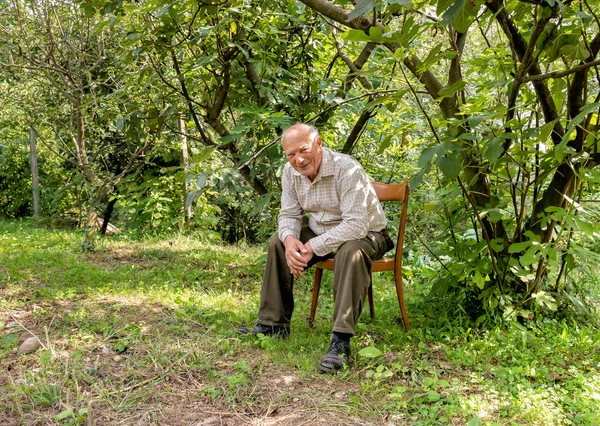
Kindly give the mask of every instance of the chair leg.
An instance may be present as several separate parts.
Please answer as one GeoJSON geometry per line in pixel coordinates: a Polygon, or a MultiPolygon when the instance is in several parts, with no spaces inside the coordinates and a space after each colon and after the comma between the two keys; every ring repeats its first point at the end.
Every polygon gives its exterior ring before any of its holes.
{"type": "Polygon", "coordinates": [[[373,288],[372,281],[368,289],[368,294],[369,306],[372,320],[373,319],[375,318],[374,306],[373,295],[373,288]]]}
{"type": "Polygon", "coordinates": [[[315,267],[314,274],[314,281],[312,293],[312,297],[310,313],[309,322],[309,326],[311,329],[314,325],[314,320],[315,320],[317,304],[320,290],[321,283],[323,272],[322,268],[315,267]]]}
{"type": "Polygon", "coordinates": [[[409,324],[407,312],[404,300],[403,288],[402,283],[402,277],[399,273],[395,273],[395,281],[398,300],[406,332],[410,330],[410,324],[409,324]]]}

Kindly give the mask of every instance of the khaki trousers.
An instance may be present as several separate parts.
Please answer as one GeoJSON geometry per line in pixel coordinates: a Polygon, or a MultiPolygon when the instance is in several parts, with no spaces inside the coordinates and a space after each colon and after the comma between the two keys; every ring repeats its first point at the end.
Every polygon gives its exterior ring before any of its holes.
{"type": "MultiPolygon", "coordinates": [[[[381,258],[387,250],[386,240],[383,233],[385,230],[381,232],[369,232],[365,238],[346,242],[341,245],[336,253],[323,256],[314,256],[309,263],[308,268],[322,260],[333,257],[335,261],[333,283],[334,310],[333,317],[333,332],[337,332],[353,334],[356,322],[362,310],[368,288],[371,283],[371,270],[372,261],[381,258]]],[[[262,285],[260,306],[257,323],[270,326],[289,326],[294,308],[293,285],[294,278],[289,269],[285,257],[285,247],[276,234],[269,241],[266,266],[262,285]]],[[[304,243],[316,236],[308,226],[304,226],[301,231],[300,240],[304,243]]]]}

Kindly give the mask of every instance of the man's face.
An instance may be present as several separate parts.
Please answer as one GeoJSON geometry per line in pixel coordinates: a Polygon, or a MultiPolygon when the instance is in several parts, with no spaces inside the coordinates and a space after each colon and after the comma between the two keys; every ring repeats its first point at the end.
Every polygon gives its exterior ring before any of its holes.
{"type": "Polygon", "coordinates": [[[317,177],[320,168],[322,157],[322,141],[319,135],[311,141],[310,132],[306,129],[301,128],[287,133],[282,144],[287,159],[294,169],[304,176],[308,177],[312,181],[317,177]]]}

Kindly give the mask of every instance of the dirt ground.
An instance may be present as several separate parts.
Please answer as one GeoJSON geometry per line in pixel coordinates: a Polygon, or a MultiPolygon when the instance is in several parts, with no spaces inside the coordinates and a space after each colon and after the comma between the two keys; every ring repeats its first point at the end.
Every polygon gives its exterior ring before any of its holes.
{"type": "MultiPolygon", "coordinates": [[[[66,382],[73,388],[71,378],[78,376],[72,368],[82,368],[95,372],[94,381],[85,383],[81,381],[75,384],[78,396],[64,390],[58,404],[43,407],[32,403],[33,399],[28,390],[15,392],[17,386],[39,387],[41,383],[55,383],[59,379],[38,380],[34,376],[46,374],[40,363],[41,348],[34,354],[22,355],[13,350],[0,359],[0,426],[73,424],[96,425],[210,425],[296,426],[301,425],[389,425],[404,424],[398,419],[378,419],[372,422],[355,413],[347,413],[348,399],[360,394],[359,387],[345,380],[338,380],[334,377],[300,377],[297,372],[268,362],[263,351],[257,348],[249,348],[245,356],[252,371],[250,384],[242,387],[232,400],[208,397],[205,390],[207,386],[219,386],[218,382],[211,380],[204,370],[164,367],[143,369],[137,372],[130,371],[148,358],[148,342],[117,355],[93,344],[75,367],[67,347],[76,330],[67,330],[64,338],[54,340],[53,369],[64,369],[63,389],[66,382]],[[87,416],[79,422],[55,419],[56,415],[68,409],[77,411],[76,402],[87,401],[87,416]]],[[[73,307],[68,303],[48,303],[28,306],[25,310],[0,313],[0,320],[7,325],[0,335],[19,334],[18,345],[33,334],[44,340],[44,324],[50,323],[56,333],[57,320],[73,307]],[[34,311],[46,308],[50,315],[34,315],[34,311]]],[[[144,321],[149,324],[146,332],[152,334],[158,320],[166,318],[157,305],[157,309],[146,309],[144,321]]],[[[237,358],[235,354],[214,363],[213,368],[220,373],[231,374],[237,358]]],[[[139,315],[139,311],[132,307],[121,312],[124,317],[139,315]]]]}

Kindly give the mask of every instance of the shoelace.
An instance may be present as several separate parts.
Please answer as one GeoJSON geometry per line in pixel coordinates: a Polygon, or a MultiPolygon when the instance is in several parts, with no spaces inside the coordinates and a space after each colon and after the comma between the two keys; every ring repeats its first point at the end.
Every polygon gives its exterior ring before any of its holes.
{"type": "Polygon", "coordinates": [[[346,349],[348,345],[341,341],[333,341],[331,344],[330,348],[329,353],[331,353],[335,351],[337,352],[337,355],[341,354],[345,355],[347,350],[348,349],[346,349]]]}

